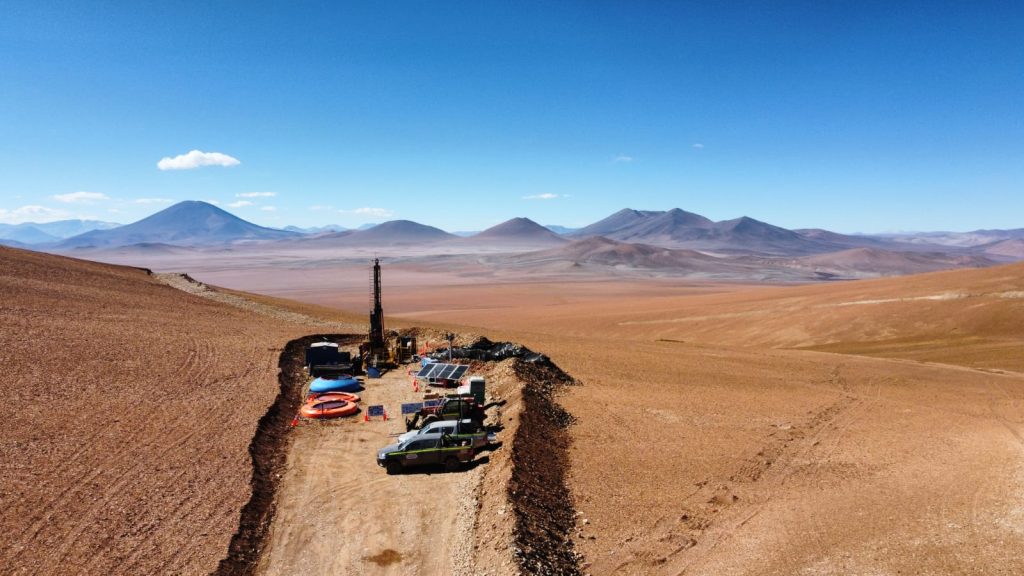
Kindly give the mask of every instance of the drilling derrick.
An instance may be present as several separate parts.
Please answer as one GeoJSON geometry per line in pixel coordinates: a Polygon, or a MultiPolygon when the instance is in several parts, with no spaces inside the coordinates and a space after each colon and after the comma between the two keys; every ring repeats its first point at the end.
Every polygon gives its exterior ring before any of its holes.
{"type": "Polygon", "coordinates": [[[373,270],[372,286],[373,308],[370,313],[370,325],[368,339],[369,351],[371,355],[377,355],[381,359],[386,353],[386,348],[384,332],[383,315],[381,300],[381,271],[379,259],[375,259],[373,270]]]}

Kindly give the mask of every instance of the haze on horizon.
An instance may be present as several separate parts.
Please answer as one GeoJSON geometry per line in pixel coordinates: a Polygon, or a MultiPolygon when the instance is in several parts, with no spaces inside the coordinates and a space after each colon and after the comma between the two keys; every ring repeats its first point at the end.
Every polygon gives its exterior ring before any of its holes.
{"type": "Polygon", "coordinates": [[[657,210],[679,207],[720,221],[746,215],[787,228],[819,227],[840,232],[1019,228],[1024,207],[1024,75],[1024,7],[1010,3],[975,3],[959,6],[912,3],[814,7],[796,3],[773,5],[686,6],[655,3],[425,3],[280,6],[217,5],[97,7],[53,2],[7,2],[0,33],[0,223],[86,218],[130,223],[184,199],[207,200],[263,226],[347,226],[404,218],[450,230],[481,230],[515,216],[576,228],[626,207],[657,210]]]}

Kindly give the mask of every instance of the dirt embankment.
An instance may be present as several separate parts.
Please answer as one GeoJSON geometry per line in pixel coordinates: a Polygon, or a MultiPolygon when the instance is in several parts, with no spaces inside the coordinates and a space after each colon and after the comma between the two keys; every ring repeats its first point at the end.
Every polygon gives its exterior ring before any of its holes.
{"type": "Polygon", "coordinates": [[[241,511],[239,527],[231,541],[227,557],[221,561],[215,573],[220,576],[248,575],[254,572],[264,546],[275,510],[277,488],[286,464],[288,451],[291,445],[290,424],[301,404],[303,387],[307,376],[304,370],[304,351],[311,343],[326,340],[334,342],[358,341],[362,336],[328,334],[307,336],[292,340],[284,347],[279,360],[279,394],[264,416],[260,419],[256,433],[249,447],[249,452],[253,463],[252,496],[241,511]]]}
{"type": "Polygon", "coordinates": [[[575,551],[572,536],[576,523],[576,516],[572,497],[567,484],[569,436],[567,428],[574,422],[572,416],[558,404],[556,397],[560,389],[573,383],[573,379],[553,364],[530,363],[517,359],[513,365],[514,372],[524,384],[522,394],[525,406],[513,441],[512,454],[513,467],[508,493],[516,518],[515,540],[516,558],[524,574],[579,575],[579,554],[575,551]]]}

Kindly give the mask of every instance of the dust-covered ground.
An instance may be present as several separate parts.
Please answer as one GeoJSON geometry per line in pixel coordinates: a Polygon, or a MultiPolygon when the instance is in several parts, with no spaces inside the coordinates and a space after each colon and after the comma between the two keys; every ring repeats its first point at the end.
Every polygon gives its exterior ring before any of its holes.
{"type": "MultiPolygon", "coordinates": [[[[847,573],[1012,574],[1024,572],[1024,474],[1024,267],[1017,265],[880,280],[782,288],[636,279],[504,281],[496,286],[465,276],[390,274],[385,261],[384,304],[388,317],[518,341],[545,353],[579,382],[557,396],[570,413],[567,509],[574,504],[575,526],[555,522],[543,528],[571,538],[583,571],[598,574],[843,574],[847,573]]],[[[361,310],[366,307],[365,270],[336,284],[330,274],[313,271],[298,281],[257,271],[250,275],[206,269],[197,279],[323,305],[361,310]]],[[[476,539],[475,567],[481,571],[509,569],[509,523],[501,521],[508,483],[486,481],[489,470],[513,472],[512,463],[493,460],[482,468],[475,531],[504,546],[486,551],[476,539]]],[[[358,571],[397,571],[419,552],[391,547],[392,533],[363,545],[358,571]]],[[[295,440],[315,449],[290,453],[309,464],[287,468],[294,480],[317,468],[312,453],[364,435],[322,437],[306,428],[295,440]]],[[[14,520],[46,503],[33,501],[3,517],[9,532],[61,548],[66,536],[37,514],[38,538],[18,529],[14,520]]],[[[105,568],[114,554],[87,555],[102,548],[86,527],[75,529],[78,510],[56,523],[84,543],[83,568],[105,568]]],[[[150,549],[190,572],[189,552],[172,550],[174,544],[212,538],[191,533],[163,541],[180,523],[170,522],[150,549]]],[[[4,492],[37,499],[54,491],[26,489],[31,472],[6,464],[4,492]]],[[[283,482],[281,493],[293,489],[302,506],[286,506],[313,526],[320,493],[283,482]]],[[[23,423],[7,446],[61,446],[23,423]]],[[[209,321],[214,334],[230,325],[216,306],[203,321],[178,313],[160,322],[209,321]]],[[[19,566],[49,566],[55,557],[51,549],[13,557],[19,566]]],[[[247,458],[235,456],[211,485],[215,495],[232,469],[241,483],[247,458]]],[[[104,306],[89,305],[76,312],[102,322],[104,306]]],[[[136,550],[125,565],[145,571],[147,560],[136,550]]],[[[19,406],[32,406],[29,385],[13,397],[19,406]]],[[[135,294],[97,300],[112,309],[135,294]]],[[[271,531],[278,536],[303,524],[297,519],[271,531]]],[[[52,310],[60,300],[54,296],[31,310],[52,310]]],[[[328,524],[346,521],[333,509],[322,518],[328,524]]],[[[433,558],[422,565],[444,569],[450,560],[433,558]]],[[[28,453],[13,453],[22,469],[31,463],[28,453]]],[[[271,572],[274,556],[268,552],[261,567],[271,572]]],[[[60,471],[60,487],[77,485],[60,471]]],[[[296,536],[291,546],[274,543],[301,555],[296,536]]],[[[90,343],[85,359],[104,350],[90,343]]],[[[31,363],[19,359],[22,373],[31,374],[31,363]]],[[[34,332],[30,342],[44,342],[44,333],[34,332]]],[[[58,332],[60,322],[52,318],[45,325],[58,332]]],[[[137,526],[141,522],[122,519],[117,526],[137,526]]],[[[100,491],[99,499],[110,503],[116,497],[100,491]]],[[[360,424],[338,423],[339,433],[360,424]]],[[[309,531],[314,542],[328,533],[309,531]]]]}
{"type": "Polygon", "coordinates": [[[415,318],[476,324],[541,349],[582,383],[567,393],[564,404],[578,421],[572,427],[571,484],[579,513],[577,547],[584,553],[585,569],[596,574],[844,574],[849,573],[1012,574],[1024,572],[1024,487],[1024,328],[1024,266],[1016,265],[980,271],[940,273],[896,279],[789,288],[736,288],[705,295],[642,294],[632,299],[609,286],[607,299],[571,289],[523,290],[533,297],[459,311],[440,289],[418,289],[415,318]],[[823,348],[838,353],[785,348],[823,348]]]}
{"type": "Polygon", "coordinates": [[[143,270],[103,265],[0,247],[0,396],[0,452],[0,529],[3,533],[0,560],[4,572],[21,574],[208,573],[217,568],[239,526],[240,512],[250,499],[253,470],[250,448],[259,423],[279,394],[279,358],[283,344],[311,329],[298,323],[223,304],[167,286],[143,270]]]}

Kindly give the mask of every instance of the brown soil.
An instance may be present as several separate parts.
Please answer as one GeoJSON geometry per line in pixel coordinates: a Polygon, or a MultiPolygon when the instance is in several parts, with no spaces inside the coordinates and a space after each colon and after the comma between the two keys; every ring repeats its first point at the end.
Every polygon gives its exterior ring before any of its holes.
{"type": "Polygon", "coordinates": [[[719,293],[685,295],[683,286],[631,297],[618,285],[523,285],[498,287],[504,298],[450,298],[462,288],[423,288],[404,295],[415,317],[469,323],[493,338],[515,339],[548,354],[584,385],[569,388],[562,401],[572,415],[569,482],[579,517],[576,545],[584,557],[583,570],[596,574],[761,574],[908,573],[1010,574],[1024,572],[1024,560],[1013,551],[1024,546],[1024,463],[1024,364],[1024,265],[940,273],[896,279],[789,288],[719,287],[719,293]],[[831,351],[782,349],[808,346],[831,351]]]}
{"type": "Polygon", "coordinates": [[[260,421],[278,397],[281,344],[314,330],[184,293],[159,283],[144,270],[104,265],[0,247],[0,399],[0,501],[0,531],[5,534],[0,552],[1,571],[27,574],[86,573],[90,574],[212,573],[226,554],[252,489],[253,467],[249,449],[260,421]]]}

